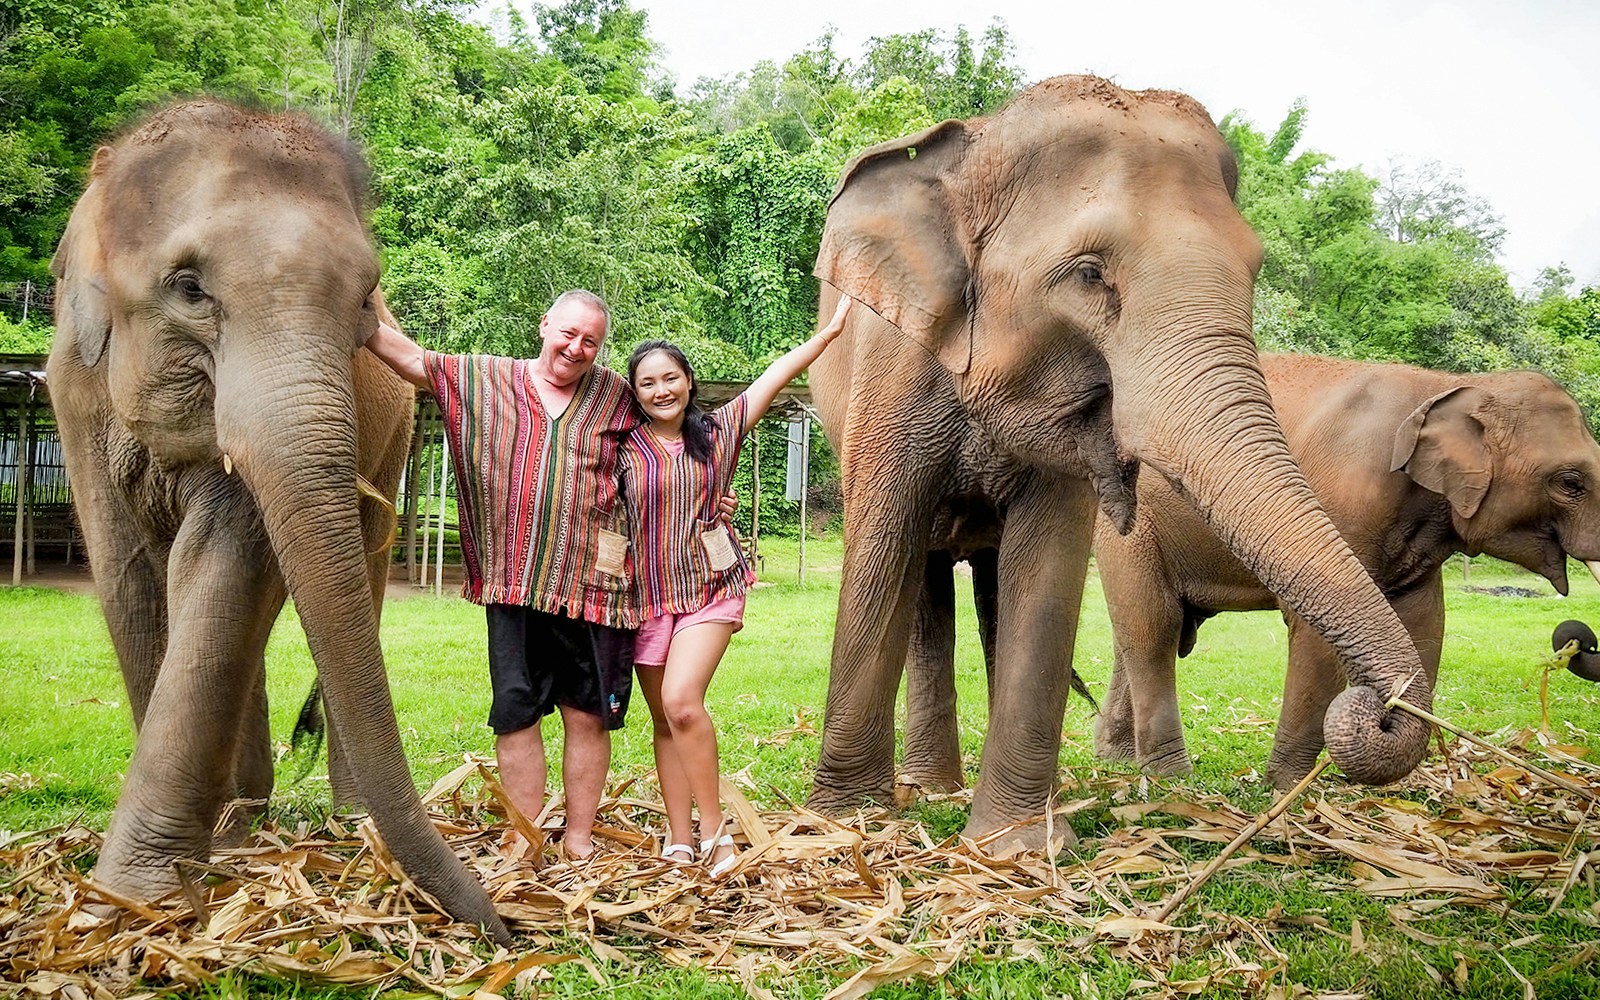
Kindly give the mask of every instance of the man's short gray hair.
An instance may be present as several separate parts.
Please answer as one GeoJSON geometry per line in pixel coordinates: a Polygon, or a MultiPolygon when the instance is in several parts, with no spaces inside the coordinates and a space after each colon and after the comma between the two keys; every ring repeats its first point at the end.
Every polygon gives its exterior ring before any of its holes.
{"type": "Polygon", "coordinates": [[[577,288],[567,290],[559,295],[551,305],[549,311],[554,311],[565,304],[572,303],[581,303],[599,312],[605,320],[605,332],[609,332],[610,312],[608,305],[600,295],[586,289],[577,288]]]}

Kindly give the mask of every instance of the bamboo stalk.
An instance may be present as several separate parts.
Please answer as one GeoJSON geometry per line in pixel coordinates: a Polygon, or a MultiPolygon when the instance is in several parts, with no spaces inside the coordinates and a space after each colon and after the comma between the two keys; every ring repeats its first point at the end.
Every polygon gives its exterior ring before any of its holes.
{"type": "Polygon", "coordinates": [[[1304,777],[1267,811],[1261,814],[1218,854],[1192,881],[1177,892],[1163,907],[1153,919],[1163,924],[1218,871],[1227,860],[1245,844],[1274,821],[1324,772],[1332,761],[1324,756],[1313,770],[1304,777]]]}
{"type": "Polygon", "coordinates": [[[1386,707],[1393,708],[1397,707],[1452,733],[1553,784],[1596,801],[1600,801],[1600,797],[1593,791],[1517,756],[1482,739],[1473,734],[1399,698],[1389,700],[1386,707]]]}

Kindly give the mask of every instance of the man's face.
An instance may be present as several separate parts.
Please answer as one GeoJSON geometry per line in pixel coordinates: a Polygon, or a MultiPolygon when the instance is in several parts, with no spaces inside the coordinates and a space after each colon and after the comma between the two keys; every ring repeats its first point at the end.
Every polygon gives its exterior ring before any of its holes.
{"type": "Polygon", "coordinates": [[[555,384],[564,386],[578,381],[591,370],[606,334],[606,318],[597,308],[580,301],[571,301],[555,306],[542,317],[539,327],[543,343],[540,359],[549,380],[555,384]]]}

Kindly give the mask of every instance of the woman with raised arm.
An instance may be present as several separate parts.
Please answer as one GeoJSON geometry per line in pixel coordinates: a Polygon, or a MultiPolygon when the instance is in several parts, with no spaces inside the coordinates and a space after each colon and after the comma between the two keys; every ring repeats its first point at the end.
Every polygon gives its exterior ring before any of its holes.
{"type": "Polygon", "coordinates": [[[730,488],[742,440],[770,408],[781,389],[808,367],[840,333],[853,300],[845,295],[826,327],[778,359],[738,397],[708,415],[699,408],[694,370],[679,347],[663,340],[640,343],[629,360],[628,378],[647,422],[633,431],[620,449],[622,487],[632,526],[635,585],[644,622],[637,635],[634,658],[641,688],[652,714],[657,772],[669,823],[662,858],[686,864],[697,859],[691,840],[692,807],[698,806],[702,838],[698,854],[717,878],[735,863],[734,841],[726,832],[719,794],[719,761],[715,731],[705,706],[705,692],[733,634],[741,628],[746,593],[755,578],[725,521],[719,519],[717,501],[730,488]]]}

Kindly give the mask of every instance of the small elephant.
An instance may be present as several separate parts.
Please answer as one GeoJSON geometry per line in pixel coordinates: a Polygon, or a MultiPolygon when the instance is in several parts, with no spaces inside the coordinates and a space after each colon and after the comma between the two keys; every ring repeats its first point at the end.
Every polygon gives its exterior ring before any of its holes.
{"type": "MultiPolygon", "coordinates": [[[[1418,684],[1431,689],[1439,665],[1444,623],[1442,564],[1453,553],[1488,553],[1542,574],[1564,595],[1568,555],[1600,569],[1600,451],[1575,401],[1548,377],[1530,372],[1465,375],[1304,355],[1266,355],[1260,362],[1291,449],[1324,508],[1410,632],[1427,673],[1418,684]]],[[[1289,629],[1289,666],[1268,776],[1278,788],[1292,784],[1310,769],[1323,745],[1325,709],[1346,684],[1333,647],[1222,544],[1188,498],[1159,476],[1139,479],[1137,516],[1126,536],[1105,522],[1096,529],[1096,553],[1115,639],[1115,664],[1107,704],[1096,725],[1096,750],[1107,758],[1130,759],[1153,773],[1183,773],[1191,768],[1176,701],[1175,659],[1192,651],[1200,624],[1216,612],[1283,608],[1289,629]]],[[[1301,547],[1284,553],[1289,558],[1311,558],[1301,547]]]]}
{"type": "Polygon", "coordinates": [[[1595,634],[1584,622],[1568,620],[1558,624],[1552,635],[1552,649],[1560,654],[1570,642],[1576,642],[1576,647],[1565,660],[1565,667],[1576,676],[1589,681],[1600,681],[1600,651],[1595,634]]]}
{"type": "MultiPolygon", "coordinates": [[[[812,367],[811,385],[825,429],[840,456],[845,508],[845,557],[819,763],[810,802],[823,810],[848,810],[864,799],[893,800],[894,700],[915,625],[937,643],[944,612],[919,616],[919,603],[947,604],[948,561],[988,549],[996,552],[990,723],[966,834],[976,837],[1015,827],[998,846],[1039,846],[1055,778],[1076,628],[1097,505],[1113,524],[1131,524],[1139,462],[1182,485],[1230,547],[1342,651],[1354,685],[1328,713],[1333,754],[1359,779],[1384,783],[1408,772],[1425,753],[1429,728],[1402,711],[1385,712],[1379,693],[1422,669],[1404,627],[1316,502],[1287,448],[1259,368],[1251,327],[1252,290],[1262,248],[1235,206],[1236,160],[1202,107],[1181,93],[1127,91],[1095,77],[1059,77],[1034,85],[990,118],[950,122],[865,150],[848,166],[831,203],[817,261],[824,318],[842,291],[870,308],[854,310],[839,342],[812,367]]],[[[1432,698],[1424,680],[1412,690],[1419,703],[1432,698]]]]}
{"type": "Polygon", "coordinates": [[[427,819],[405,760],[379,645],[378,617],[394,511],[357,494],[393,497],[408,446],[414,392],[360,347],[377,322],[372,301],[380,269],[364,223],[365,168],[355,150],[302,117],[261,113],[200,100],[157,112],[93,157],[90,182],[74,209],[51,268],[60,281],[48,377],[80,523],[138,731],[135,748],[95,871],[96,881],[132,899],[151,899],[178,887],[177,859],[207,859],[219,810],[234,795],[264,800],[274,781],[264,686],[264,647],[286,595],[293,596],[356,788],[405,871],[459,919],[480,925],[502,944],[511,939],[486,894],[427,819]]]}

